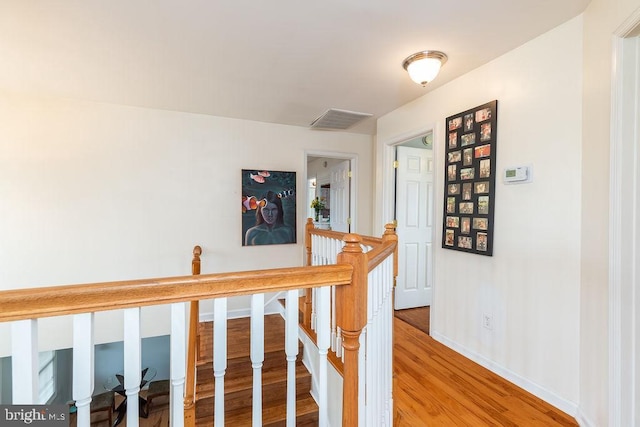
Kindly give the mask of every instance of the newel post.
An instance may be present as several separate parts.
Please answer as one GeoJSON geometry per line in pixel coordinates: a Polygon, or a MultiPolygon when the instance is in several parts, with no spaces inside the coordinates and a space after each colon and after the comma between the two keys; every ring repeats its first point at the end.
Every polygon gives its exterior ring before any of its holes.
{"type": "MultiPolygon", "coordinates": [[[[313,289],[309,288],[305,290],[305,295],[302,309],[303,319],[303,325],[308,329],[306,330],[311,330],[312,302],[312,290],[313,289]]],[[[306,266],[312,266],[312,245],[311,230],[314,230],[313,219],[308,217],[305,226],[305,237],[306,259],[306,266]]]]}
{"type": "Polygon", "coordinates": [[[359,395],[358,384],[359,338],[367,320],[367,255],[362,252],[360,236],[353,234],[346,234],[343,239],[345,243],[343,250],[338,256],[337,260],[338,264],[351,264],[353,268],[352,280],[350,285],[336,287],[336,298],[337,322],[341,328],[343,340],[342,344],[344,357],[343,384],[343,413],[342,426],[358,426],[358,409],[359,395]]]}
{"type": "Polygon", "coordinates": [[[396,283],[396,279],[398,275],[398,237],[396,233],[396,227],[393,223],[389,223],[385,225],[385,230],[382,236],[383,243],[387,242],[392,241],[396,242],[396,246],[394,252],[393,270],[394,284],[394,288],[396,283]]]}
{"type": "Polygon", "coordinates": [[[306,265],[311,267],[312,263],[312,249],[311,232],[314,228],[313,219],[308,217],[305,226],[305,237],[306,259],[306,265]]]}
{"type": "MultiPolygon", "coordinates": [[[[190,312],[187,357],[186,381],[184,403],[184,423],[185,427],[195,427],[195,398],[196,376],[196,361],[198,357],[199,343],[198,325],[199,321],[199,301],[191,301],[191,307],[190,312]]],[[[201,271],[201,262],[200,257],[202,250],[200,246],[195,246],[193,250],[192,269],[192,275],[199,275],[201,271]]]]}

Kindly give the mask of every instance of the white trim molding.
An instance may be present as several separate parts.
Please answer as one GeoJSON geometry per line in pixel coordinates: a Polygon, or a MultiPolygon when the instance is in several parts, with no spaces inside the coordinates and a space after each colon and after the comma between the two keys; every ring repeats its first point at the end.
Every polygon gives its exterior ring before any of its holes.
{"type": "Polygon", "coordinates": [[[637,350],[639,343],[637,326],[639,309],[637,264],[639,253],[637,244],[640,234],[638,227],[638,216],[640,212],[638,205],[639,188],[637,183],[640,178],[638,152],[640,127],[638,121],[640,110],[638,106],[640,75],[640,40],[637,36],[637,30],[640,25],[640,8],[615,32],[613,39],[611,113],[609,224],[609,423],[611,427],[638,425],[640,418],[636,402],[640,380],[638,371],[637,350]]]}
{"type": "Polygon", "coordinates": [[[359,156],[356,153],[346,152],[322,151],[316,150],[305,150],[304,155],[305,155],[304,170],[305,194],[308,190],[306,183],[308,178],[308,172],[307,167],[308,157],[319,157],[341,159],[350,161],[351,180],[350,185],[350,208],[350,216],[351,220],[350,227],[351,233],[372,234],[367,231],[363,232],[359,230],[359,225],[357,220],[358,216],[358,193],[359,189],[358,174],[358,160],[359,156]]]}
{"type": "Polygon", "coordinates": [[[434,165],[433,174],[433,185],[434,191],[432,208],[434,225],[432,229],[432,235],[433,249],[430,254],[432,290],[431,299],[430,322],[434,330],[436,326],[435,315],[437,308],[435,302],[437,287],[437,268],[435,260],[437,247],[437,243],[441,237],[441,228],[437,226],[438,221],[443,221],[436,206],[441,197],[439,192],[441,187],[439,163],[440,147],[438,141],[445,141],[445,131],[442,125],[446,119],[442,118],[439,122],[435,122],[411,131],[396,135],[381,141],[379,148],[380,158],[376,160],[376,170],[383,172],[377,176],[376,188],[381,192],[381,204],[375,207],[376,214],[374,220],[374,226],[383,227],[387,223],[395,218],[394,206],[395,196],[395,170],[393,166],[396,146],[422,135],[432,133],[433,139],[432,149],[434,165]]]}
{"type": "Polygon", "coordinates": [[[379,183],[382,194],[381,205],[379,213],[374,220],[374,226],[384,228],[384,225],[393,219],[394,215],[393,208],[393,203],[395,196],[395,172],[392,164],[395,159],[395,147],[414,138],[433,132],[433,151],[435,159],[437,149],[436,138],[440,138],[440,134],[436,134],[436,125],[432,124],[412,131],[397,135],[382,142],[382,155],[375,170],[382,170],[379,183]]]}

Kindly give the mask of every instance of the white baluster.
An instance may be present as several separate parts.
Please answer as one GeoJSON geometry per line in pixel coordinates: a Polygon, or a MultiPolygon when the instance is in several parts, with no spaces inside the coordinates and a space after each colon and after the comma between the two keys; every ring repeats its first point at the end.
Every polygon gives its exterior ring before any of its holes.
{"type": "MultiPolygon", "coordinates": [[[[342,341],[340,329],[337,324],[337,320],[336,315],[337,311],[336,302],[336,290],[335,286],[331,286],[331,302],[330,306],[331,322],[331,348],[338,358],[342,358],[342,341]]],[[[332,243],[330,249],[331,261],[332,265],[337,263],[337,255],[341,252],[343,243],[341,240],[336,239],[332,239],[332,243]]]]}
{"type": "Polygon", "coordinates": [[[317,300],[316,302],[317,295],[316,288],[312,288],[312,307],[311,324],[312,330],[316,331],[317,327],[317,300]]]}
{"type": "MultiPolygon", "coordinates": [[[[387,275],[387,323],[385,329],[389,330],[389,341],[387,342],[393,343],[393,258],[389,258],[388,265],[389,272],[387,275]]],[[[389,345],[387,348],[387,362],[389,366],[387,373],[387,401],[388,425],[393,425],[393,347],[389,345]]]]}
{"type": "Polygon", "coordinates": [[[359,359],[364,365],[363,378],[364,376],[364,384],[360,383],[364,387],[365,393],[360,393],[359,400],[359,405],[363,410],[360,411],[360,423],[364,422],[364,425],[372,425],[374,419],[373,412],[375,409],[375,393],[374,389],[375,373],[375,363],[378,356],[371,349],[375,339],[375,329],[373,326],[373,295],[375,291],[375,277],[373,273],[369,272],[367,280],[368,285],[367,292],[367,323],[361,337],[360,344],[359,359]],[[363,397],[366,396],[366,401],[363,397]]]}
{"type": "Polygon", "coordinates": [[[94,386],[94,336],[93,332],[94,318],[94,313],[85,313],[73,315],[73,388],[72,395],[77,408],[77,427],[89,427],[90,423],[90,404],[94,386]]]}
{"type": "Polygon", "coordinates": [[[38,374],[39,369],[38,356],[38,343],[37,320],[33,319],[26,319],[28,320],[14,321],[11,326],[12,331],[11,335],[12,345],[12,380],[13,404],[35,404],[39,403],[39,397],[38,374]]]}
{"type": "MultiPolygon", "coordinates": [[[[321,248],[321,239],[315,234],[312,238],[312,242],[313,260],[312,265],[320,265],[321,263],[320,256],[319,256],[321,248]]],[[[314,287],[312,290],[312,301],[311,305],[312,309],[311,318],[311,329],[315,331],[317,327],[317,311],[316,290],[314,287]]]]}
{"type": "Polygon", "coordinates": [[[380,266],[380,271],[377,282],[378,290],[378,317],[377,321],[378,327],[378,343],[377,348],[380,355],[380,362],[378,365],[382,374],[378,380],[378,383],[380,388],[377,392],[378,398],[378,417],[380,425],[386,425],[386,419],[385,411],[386,407],[386,377],[387,361],[385,349],[385,342],[384,338],[386,337],[385,324],[386,316],[384,311],[385,301],[386,280],[385,279],[386,264],[384,261],[380,266]]]}
{"type": "Polygon", "coordinates": [[[330,344],[330,287],[323,287],[318,289],[317,295],[319,310],[318,322],[317,341],[319,357],[319,388],[318,392],[319,404],[319,426],[324,427],[328,426],[328,374],[327,355],[330,344]]]}
{"type": "Polygon", "coordinates": [[[224,380],[227,364],[227,298],[219,298],[214,300],[214,341],[213,345],[214,353],[213,361],[215,392],[214,423],[215,427],[224,427],[224,395],[224,380]]]}
{"type": "Polygon", "coordinates": [[[342,251],[343,243],[341,240],[337,239],[333,239],[333,243],[331,251],[331,263],[336,265],[337,261],[337,255],[342,251]]]}
{"type": "Polygon", "coordinates": [[[140,389],[141,377],[141,348],[140,317],[140,308],[124,309],[124,386],[126,391],[127,401],[127,426],[136,427],[139,425],[139,401],[138,397],[140,389]]]}
{"type": "Polygon", "coordinates": [[[323,249],[324,257],[324,265],[327,265],[331,263],[331,249],[330,251],[332,239],[328,237],[327,236],[324,240],[324,251],[323,249]]]}
{"type": "MultiPolygon", "coordinates": [[[[390,257],[387,261],[387,304],[386,310],[387,318],[385,329],[388,335],[386,343],[393,342],[393,301],[392,297],[393,293],[393,258],[390,257]]],[[[393,346],[387,345],[385,348],[387,364],[387,381],[386,392],[387,425],[391,426],[393,417],[393,346]]]]}
{"type": "Polygon", "coordinates": [[[286,414],[287,418],[286,427],[295,427],[296,423],[296,360],[299,348],[298,341],[298,290],[291,290],[286,293],[285,336],[285,348],[287,363],[287,409],[286,414]]]}
{"type": "Polygon", "coordinates": [[[184,427],[184,393],[186,370],[186,342],[187,336],[186,303],[175,303],[171,305],[171,324],[170,347],[170,374],[171,380],[170,403],[170,425],[173,427],[184,427]]]}
{"type": "Polygon", "coordinates": [[[367,384],[372,384],[371,380],[367,377],[373,375],[370,371],[370,363],[368,366],[367,353],[366,349],[367,345],[368,337],[367,325],[363,329],[359,339],[360,348],[358,354],[358,388],[359,392],[358,401],[358,421],[359,425],[366,426],[373,425],[365,421],[367,413],[369,408],[367,400],[368,396],[367,384]]]}
{"type": "Polygon", "coordinates": [[[384,306],[384,284],[384,264],[381,264],[377,280],[378,298],[378,306],[376,323],[377,325],[377,338],[375,351],[379,360],[378,365],[382,375],[378,375],[377,379],[378,383],[378,389],[376,393],[378,419],[380,425],[385,425],[385,377],[386,361],[384,349],[382,344],[385,333],[384,326],[385,314],[383,310],[384,306]]]}
{"type": "Polygon", "coordinates": [[[319,244],[319,240],[317,235],[313,235],[312,238],[312,265],[319,265],[319,252],[318,248],[319,244]]]}
{"type": "Polygon", "coordinates": [[[335,286],[331,286],[330,305],[330,314],[331,318],[330,322],[331,334],[331,350],[336,353],[337,357],[340,357],[339,350],[341,347],[341,342],[338,341],[337,330],[336,307],[336,291],[335,286]]]}
{"type": "Polygon", "coordinates": [[[252,425],[258,427],[262,426],[262,368],[264,360],[264,294],[254,294],[251,300],[251,357],[253,372],[253,394],[252,425]]]}

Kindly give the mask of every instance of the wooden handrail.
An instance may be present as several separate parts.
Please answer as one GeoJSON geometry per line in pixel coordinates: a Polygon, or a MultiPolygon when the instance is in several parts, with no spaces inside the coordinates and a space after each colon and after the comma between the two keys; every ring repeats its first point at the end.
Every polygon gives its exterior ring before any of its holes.
{"type": "Polygon", "coordinates": [[[328,265],[320,266],[297,267],[239,272],[125,281],[47,287],[0,291],[0,322],[121,309],[165,304],[223,297],[228,297],[333,285],[346,285],[350,283],[353,269],[350,265],[328,265]]]}
{"type": "Polygon", "coordinates": [[[358,426],[358,381],[359,338],[367,321],[367,273],[394,252],[394,275],[397,275],[397,237],[390,225],[381,239],[314,229],[312,223],[308,221],[306,230],[307,252],[307,262],[310,263],[311,250],[310,243],[312,234],[341,239],[345,243],[335,265],[310,266],[200,275],[200,256],[203,250],[198,246],[193,247],[192,276],[184,276],[21,289],[0,291],[0,322],[13,321],[186,302],[191,302],[190,329],[187,359],[188,363],[185,388],[185,426],[195,426],[195,364],[198,347],[196,331],[199,323],[198,300],[278,292],[305,288],[310,289],[323,286],[335,286],[337,306],[336,316],[342,332],[342,346],[344,350],[343,393],[343,426],[358,426]],[[367,253],[363,253],[362,244],[373,248],[367,253]]]}
{"type": "Polygon", "coordinates": [[[368,257],[368,261],[367,270],[372,271],[376,267],[390,255],[394,253],[397,245],[395,242],[386,242],[381,245],[375,248],[367,253],[368,257]]]}
{"type": "MultiPolygon", "coordinates": [[[[368,259],[367,270],[371,271],[387,257],[392,251],[394,256],[393,269],[394,287],[398,271],[398,251],[397,246],[398,238],[395,232],[395,226],[392,224],[386,224],[384,233],[382,238],[378,238],[369,236],[361,236],[360,243],[373,248],[367,253],[368,259]]],[[[315,228],[312,219],[308,218],[305,229],[305,237],[306,259],[307,264],[311,265],[313,252],[311,235],[322,236],[334,240],[338,240],[342,241],[347,234],[345,233],[315,228]]],[[[311,290],[310,289],[306,292],[303,304],[303,315],[302,328],[314,343],[317,338],[311,322],[313,302],[311,290]]],[[[343,364],[341,358],[338,358],[332,350],[329,354],[329,359],[338,372],[342,374],[343,364]]]]}
{"type": "Polygon", "coordinates": [[[395,232],[395,227],[391,224],[387,224],[385,227],[385,232],[381,240],[381,244],[375,247],[367,253],[368,259],[368,271],[372,271],[376,267],[390,255],[394,253],[394,277],[397,277],[397,248],[398,238],[395,232]]]}

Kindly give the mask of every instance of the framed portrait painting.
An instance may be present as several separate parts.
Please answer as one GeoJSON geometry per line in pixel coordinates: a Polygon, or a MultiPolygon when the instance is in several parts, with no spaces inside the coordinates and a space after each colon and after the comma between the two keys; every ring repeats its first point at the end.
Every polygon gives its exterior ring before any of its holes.
{"type": "Polygon", "coordinates": [[[242,246],[248,246],[296,243],[296,172],[273,171],[256,169],[242,169],[242,246]]]}

